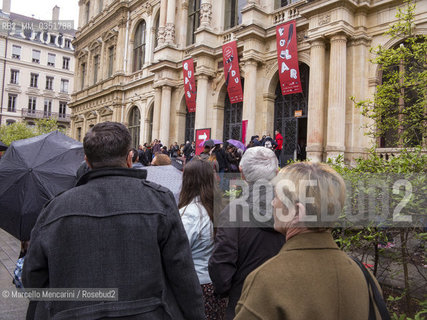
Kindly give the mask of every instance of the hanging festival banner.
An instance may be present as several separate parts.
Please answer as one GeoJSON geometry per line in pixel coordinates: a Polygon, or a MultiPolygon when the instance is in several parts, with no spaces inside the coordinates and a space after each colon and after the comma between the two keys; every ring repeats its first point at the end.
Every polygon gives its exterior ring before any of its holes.
{"type": "Polygon", "coordinates": [[[187,108],[189,113],[194,112],[195,112],[196,108],[196,86],[194,72],[194,65],[193,60],[191,57],[190,59],[183,61],[183,74],[184,82],[185,96],[187,108]]]}
{"type": "Polygon", "coordinates": [[[241,83],[239,68],[237,48],[236,41],[232,41],[222,46],[223,58],[224,74],[226,82],[225,83],[227,87],[230,103],[237,103],[243,101],[243,93],[241,83]]]}
{"type": "Polygon", "coordinates": [[[279,77],[282,95],[284,95],[302,92],[298,63],[298,56],[296,34],[296,27],[295,20],[276,26],[276,35],[277,49],[279,73],[279,77]]]}

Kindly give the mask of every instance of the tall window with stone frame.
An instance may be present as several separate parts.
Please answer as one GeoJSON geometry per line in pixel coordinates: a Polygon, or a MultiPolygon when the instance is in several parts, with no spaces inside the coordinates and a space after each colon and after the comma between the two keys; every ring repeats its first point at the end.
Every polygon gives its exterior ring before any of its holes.
{"type": "Polygon", "coordinates": [[[200,25],[200,8],[201,0],[190,0],[189,3],[188,9],[187,30],[187,45],[192,45],[195,41],[195,32],[200,25]]]}
{"type": "Polygon", "coordinates": [[[32,50],[32,62],[34,63],[38,63],[39,65],[40,61],[40,56],[41,52],[38,50],[32,50]]]}
{"type": "Polygon", "coordinates": [[[142,69],[143,66],[145,61],[145,57],[146,35],[146,25],[145,20],[141,21],[136,29],[135,33],[133,51],[133,70],[134,72],[142,69]]]}
{"type": "Polygon", "coordinates": [[[18,84],[19,82],[19,70],[17,70],[11,69],[11,73],[10,82],[12,84],[18,84]]]}
{"type": "Polygon", "coordinates": [[[48,90],[53,90],[53,87],[54,77],[47,76],[46,79],[46,85],[45,89],[48,90]]]}
{"type": "Polygon", "coordinates": [[[50,117],[51,117],[52,101],[53,100],[47,99],[44,102],[44,116],[45,118],[50,117]]]}
{"type": "Polygon", "coordinates": [[[60,92],[63,93],[68,93],[69,80],[65,79],[61,79],[61,83],[60,92]]]}
{"type": "Polygon", "coordinates": [[[10,112],[16,112],[16,103],[17,95],[15,94],[9,94],[8,97],[8,107],[7,111],[10,112]]]}
{"type": "Polygon", "coordinates": [[[55,54],[48,53],[48,60],[47,65],[50,66],[54,67],[55,66],[55,62],[56,56],[55,54]]]}
{"type": "Polygon", "coordinates": [[[140,130],[140,122],[141,118],[139,108],[136,106],[134,106],[131,111],[130,113],[129,120],[129,124],[128,128],[131,135],[132,142],[132,146],[136,148],[139,144],[140,130]]]}
{"type": "Polygon", "coordinates": [[[80,80],[81,86],[81,90],[83,90],[85,85],[86,69],[86,63],[82,63],[81,66],[81,76],[80,80]]]}
{"type": "Polygon", "coordinates": [[[70,58],[68,57],[63,57],[63,62],[62,69],[67,70],[69,70],[70,58]]]}
{"type": "Polygon", "coordinates": [[[28,106],[28,113],[35,114],[36,108],[36,97],[29,97],[28,106]]]}
{"type": "Polygon", "coordinates": [[[67,102],[61,101],[59,103],[59,112],[58,117],[61,118],[65,118],[66,116],[66,112],[67,102]]]}
{"type": "Polygon", "coordinates": [[[277,9],[281,7],[283,7],[296,2],[301,0],[275,0],[275,7],[273,8],[277,9]]]}
{"type": "Polygon", "coordinates": [[[30,87],[35,88],[39,87],[38,86],[38,76],[40,75],[33,73],[31,73],[30,83],[30,87]]]}
{"type": "Polygon", "coordinates": [[[247,0],[226,0],[225,3],[225,17],[224,28],[225,30],[236,26],[242,23],[242,14],[241,12],[243,8],[247,3],[247,0]]]}
{"type": "Polygon", "coordinates": [[[94,70],[93,79],[93,83],[96,84],[98,80],[99,61],[99,55],[95,55],[94,58],[94,70]]]}
{"type": "Polygon", "coordinates": [[[111,77],[113,75],[114,59],[114,46],[112,46],[108,48],[108,77],[111,77]]]}
{"type": "Polygon", "coordinates": [[[21,56],[21,47],[16,45],[13,45],[12,48],[12,58],[17,59],[19,60],[21,56]]]}

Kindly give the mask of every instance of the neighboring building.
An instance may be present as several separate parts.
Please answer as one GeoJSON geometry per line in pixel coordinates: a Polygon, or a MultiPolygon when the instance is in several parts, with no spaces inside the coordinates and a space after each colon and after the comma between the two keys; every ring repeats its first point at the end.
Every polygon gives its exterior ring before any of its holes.
{"type": "MultiPolygon", "coordinates": [[[[80,0],[79,26],[74,43],[76,50],[76,68],[75,89],[70,106],[72,110],[71,135],[80,141],[91,126],[99,122],[110,120],[122,122],[130,128],[134,146],[158,138],[166,145],[194,139],[194,129],[211,128],[211,138],[226,140],[231,138],[240,139],[242,120],[248,120],[247,137],[257,134],[272,134],[278,128],[284,136],[286,153],[292,158],[298,143],[307,145],[307,156],[317,161],[343,154],[348,162],[366,151],[372,141],[365,136],[361,127],[366,121],[348,97],[355,96],[360,100],[372,97],[381,79],[377,66],[370,63],[369,49],[380,44],[387,48],[400,44],[400,39],[390,39],[383,35],[395,18],[396,8],[402,2],[391,0],[354,1],[350,0],[302,0],[298,1],[260,0],[80,0]],[[280,95],[276,46],[276,25],[296,18],[299,59],[303,93],[284,96],[280,95]],[[237,39],[240,70],[244,87],[244,103],[229,104],[223,71],[222,44],[237,39]],[[190,57],[194,58],[197,83],[197,108],[195,113],[187,113],[184,95],[182,72],[182,61],[190,57]],[[296,119],[293,113],[302,109],[302,116],[296,119]]],[[[425,33],[427,29],[427,1],[417,1],[415,20],[416,32],[425,33]]]]}
{"type": "MultiPolygon", "coordinates": [[[[24,121],[30,125],[34,125],[36,119],[51,118],[57,119],[60,126],[64,128],[70,128],[70,112],[68,106],[74,83],[74,49],[72,43],[75,32],[68,24],[61,30],[44,31],[37,28],[43,25],[42,21],[10,12],[10,0],[3,0],[3,9],[0,13],[0,75],[1,95],[0,124],[8,124],[17,121],[24,121]]],[[[55,6],[53,9],[52,22],[59,21],[59,7],[55,6]]]]}

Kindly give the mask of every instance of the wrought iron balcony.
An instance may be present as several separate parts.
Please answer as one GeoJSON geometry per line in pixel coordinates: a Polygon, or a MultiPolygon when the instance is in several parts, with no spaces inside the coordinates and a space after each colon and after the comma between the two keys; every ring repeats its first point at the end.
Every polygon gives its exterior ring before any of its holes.
{"type": "Polygon", "coordinates": [[[39,110],[30,110],[26,108],[22,108],[21,113],[22,111],[22,116],[23,118],[32,119],[55,119],[59,122],[70,122],[70,116],[69,114],[65,114],[54,112],[47,112],[39,110]]]}

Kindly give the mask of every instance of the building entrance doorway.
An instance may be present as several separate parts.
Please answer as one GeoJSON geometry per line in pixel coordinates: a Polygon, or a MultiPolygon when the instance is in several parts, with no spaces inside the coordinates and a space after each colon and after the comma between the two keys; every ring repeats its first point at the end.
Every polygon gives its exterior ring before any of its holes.
{"type": "Polygon", "coordinates": [[[299,66],[302,89],[302,93],[282,95],[279,81],[276,87],[276,95],[274,113],[274,129],[279,131],[283,137],[283,147],[280,159],[280,164],[282,168],[290,160],[306,160],[307,129],[308,101],[309,79],[309,66],[301,62],[299,66]]]}

